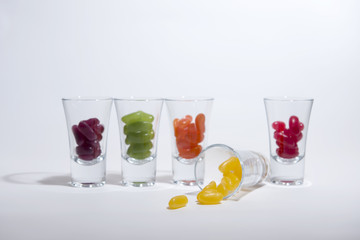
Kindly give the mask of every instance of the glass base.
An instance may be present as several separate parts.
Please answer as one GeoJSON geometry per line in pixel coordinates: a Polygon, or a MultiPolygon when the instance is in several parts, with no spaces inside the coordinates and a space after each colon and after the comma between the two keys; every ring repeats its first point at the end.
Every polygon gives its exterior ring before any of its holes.
{"type": "Polygon", "coordinates": [[[174,180],[173,178],[173,183],[175,184],[187,186],[193,186],[197,185],[197,184],[196,180],[174,180]]]}
{"type": "Polygon", "coordinates": [[[120,184],[124,186],[142,187],[149,187],[154,185],[156,183],[154,182],[135,182],[121,181],[120,184]]]}
{"type": "Polygon", "coordinates": [[[74,181],[69,183],[70,185],[70,186],[74,187],[85,188],[89,188],[100,187],[104,186],[105,182],[106,181],[104,181],[97,183],[86,183],[74,182],[74,181]]]}
{"type": "Polygon", "coordinates": [[[304,181],[303,179],[293,179],[289,180],[289,179],[272,178],[268,181],[273,184],[287,186],[302,185],[304,181]]]}

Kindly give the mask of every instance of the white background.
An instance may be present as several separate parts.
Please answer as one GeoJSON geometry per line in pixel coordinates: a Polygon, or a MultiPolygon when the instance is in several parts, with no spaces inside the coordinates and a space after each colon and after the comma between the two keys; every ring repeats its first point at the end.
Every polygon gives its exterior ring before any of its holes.
{"type": "Polygon", "coordinates": [[[0,124],[1,128],[0,193],[0,239],[98,239],[138,239],[143,238],[180,239],[204,236],[210,239],[221,237],[229,239],[289,239],[360,239],[359,179],[360,113],[359,91],[360,83],[360,2],[347,0],[279,1],[260,0],[244,1],[185,0],[69,1],[36,1],[0,0],[0,124]],[[126,188],[118,185],[120,170],[120,146],[115,111],[113,107],[108,141],[108,184],[104,188],[86,190],[69,188],[66,184],[69,172],[68,140],[61,98],[80,95],[121,97],[134,96],[168,97],[185,95],[196,96],[211,96],[215,98],[209,130],[209,143],[224,143],[236,148],[254,150],[268,155],[268,137],[263,98],[267,96],[294,96],[311,97],[315,99],[311,117],[307,143],[306,176],[311,185],[299,188],[281,188],[267,185],[248,194],[237,201],[228,201],[216,206],[201,206],[196,204],[194,195],[189,195],[189,206],[175,211],[166,210],[168,200],[173,196],[190,192],[197,189],[169,185],[171,167],[169,139],[170,135],[166,107],[163,108],[158,147],[158,183],[154,188],[142,189],[126,188]]]}

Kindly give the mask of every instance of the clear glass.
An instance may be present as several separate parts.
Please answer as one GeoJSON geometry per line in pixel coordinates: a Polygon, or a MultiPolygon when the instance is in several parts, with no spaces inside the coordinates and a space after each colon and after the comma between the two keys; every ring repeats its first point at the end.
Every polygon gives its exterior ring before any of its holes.
{"type": "Polygon", "coordinates": [[[236,189],[223,198],[226,199],[237,193],[243,188],[247,188],[252,187],[260,183],[268,176],[269,168],[269,163],[267,159],[259,153],[251,151],[244,151],[236,150],[224,144],[214,144],[205,148],[201,153],[195,165],[195,172],[196,182],[200,189],[202,189],[212,181],[215,181],[217,185],[220,183],[223,176],[222,172],[220,172],[219,167],[222,163],[232,157],[237,157],[240,162],[242,170],[242,175],[240,183],[236,189]]]}
{"type": "Polygon", "coordinates": [[[71,164],[71,180],[70,184],[75,187],[97,187],[105,185],[106,171],[106,156],[108,129],[112,103],[113,102],[112,98],[78,97],[76,98],[63,98],[62,101],[66,118],[69,140],[71,164]]]}
{"type": "Polygon", "coordinates": [[[308,132],[310,115],[313,103],[313,99],[292,97],[274,97],[270,98],[264,98],[269,134],[270,158],[270,169],[271,169],[268,181],[275,184],[282,185],[301,185],[304,181],[305,159],[307,132],[308,132]]]}
{"type": "Polygon", "coordinates": [[[188,185],[196,185],[196,180],[194,174],[194,169],[195,163],[200,153],[206,146],[209,131],[208,129],[211,110],[214,98],[198,98],[182,97],[180,98],[169,98],[165,99],[169,116],[171,130],[172,162],[172,172],[173,182],[177,184],[188,185]]]}
{"type": "Polygon", "coordinates": [[[163,104],[163,99],[145,98],[128,98],[126,99],[114,99],[118,120],[119,132],[120,136],[122,173],[122,185],[129,185],[139,187],[151,186],[155,184],[156,172],[157,143],[160,118],[163,104]]]}

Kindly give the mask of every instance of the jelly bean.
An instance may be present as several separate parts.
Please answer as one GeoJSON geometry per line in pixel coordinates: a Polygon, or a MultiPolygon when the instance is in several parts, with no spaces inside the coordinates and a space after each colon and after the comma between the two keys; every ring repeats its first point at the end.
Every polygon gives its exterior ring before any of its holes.
{"type": "Polygon", "coordinates": [[[219,204],[223,198],[224,196],[219,192],[215,190],[208,190],[204,191],[204,190],[197,195],[197,199],[200,204],[212,205],[213,204],[219,204]]]}
{"type": "Polygon", "coordinates": [[[272,126],[276,131],[281,131],[285,130],[286,126],[286,125],[285,123],[280,121],[277,121],[273,123],[272,126]]]}
{"type": "Polygon", "coordinates": [[[227,177],[228,180],[227,181],[229,182],[230,186],[229,190],[232,191],[233,191],[239,186],[240,182],[239,178],[233,173],[230,172],[230,173],[225,174],[224,177],[227,177]]]}
{"type": "Polygon", "coordinates": [[[203,133],[204,131],[205,133],[205,115],[202,113],[201,113],[197,115],[195,121],[196,127],[198,130],[198,131],[203,133]]]}
{"type": "Polygon", "coordinates": [[[294,134],[298,134],[300,131],[299,121],[298,117],[294,116],[291,116],[289,120],[289,128],[294,134]]]}
{"type": "Polygon", "coordinates": [[[187,159],[191,159],[197,157],[200,153],[202,149],[202,146],[200,145],[195,146],[197,147],[186,149],[178,148],[179,152],[179,155],[182,157],[187,159]]]}
{"type": "Polygon", "coordinates": [[[87,138],[87,140],[92,141],[96,140],[97,138],[97,136],[93,129],[84,121],[81,121],[78,125],[78,129],[81,133],[81,134],[87,138]]]}
{"type": "Polygon", "coordinates": [[[145,152],[141,152],[137,153],[127,152],[129,156],[135,159],[139,159],[140,160],[145,159],[151,156],[151,151],[147,151],[145,152]]]}
{"type": "Polygon", "coordinates": [[[132,132],[128,134],[125,140],[126,145],[127,144],[140,143],[145,143],[151,141],[154,137],[154,131],[151,130],[150,132],[132,132]]]}
{"type": "Polygon", "coordinates": [[[80,145],[82,146],[77,146],[76,149],[76,153],[79,155],[92,155],[94,152],[94,148],[92,146],[88,145],[80,145]]]}
{"type": "Polygon", "coordinates": [[[124,127],[124,134],[126,134],[126,135],[130,132],[139,132],[137,131],[147,132],[151,131],[153,126],[152,123],[146,122],[135,122],[131,124],[126,124],[124,127]]]}
{"type": "Polygon", "coordinates": [[[221,193],[224,197],[228,195],[230,191],[229,188],[228,190],[224,182],[220,182],[220,183],[217,187],[217,192],[221,193]]]}
{"type": "Polygon", "coordinates": [[[127,153],[129,154],[130,152],[133,153],[138,153],[145,152],[149,150],[153,147],[153,145],[151,141],[143,143],[141,143],[131,144],[128,149],[127,153]]]}
{"type": "Polygon", "coordinates": [[[104,126],[100,124],[97,124],[96,126],[95,124],[93,128],[94,130],[97,134],[102,134],[104,131],[104,126]]]}
{"type": "Polygon", "coordinates": [[[186,206],[188,202],[188,198],[184,195],[178,195],[180,196],[176,196],[172,198],[171,198],[168,205],[169,205],[169,209],[176,209],[181,208],[186,206]]]}
{"type": "Polygon", "coordinates": [[[126,124],[130,124],[132,123],[141,121],[142,122],[150,122],[150,123],[154,120],[154,116],[150,114],[146,113],[142,111],[138,111],[124,116],[120,119],[126,124]]]}
{"type": "Polygon", "coordinates": [[[216,190],[217,189],[215,181],[212,181],[201,190],[203,191],[212,190],[216,190]]]}
{"type": "Polygon", "coordinates": [[[73,125],[72,127],[72,131],[75,138],[76,143],[79,145],[83,144],[85,142],[86,138],[82,135],[78,129],[77,125],[73,125]]]}
{"type": "Polygon", "coordinates": [[[92,127],[92,128],[100,123],[99,119],[95,118],[91,118],[87,120],[84,121],[91,127],[92,127]]]}
{"type": "Polygon", "coordinates": [[[221,172],[225,175],[229,173],[234,173],[239,180],[241,180],[242,176],[242,170],[240,162],[238,158],[236,157],[232,157],[222,163],[219,167],[220,172],[221,172]]]}

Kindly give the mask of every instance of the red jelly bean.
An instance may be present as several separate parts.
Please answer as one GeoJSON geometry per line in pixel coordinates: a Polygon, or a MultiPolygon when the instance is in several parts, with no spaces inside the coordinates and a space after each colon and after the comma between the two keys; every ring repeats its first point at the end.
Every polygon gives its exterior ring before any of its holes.
{"type": "Polygon", "coordinates": [[[285,123],[280,121],[277,121],[273,123],[272,126],[276,131],[282,131],[286,129],[286,127],[285,123]]]}

